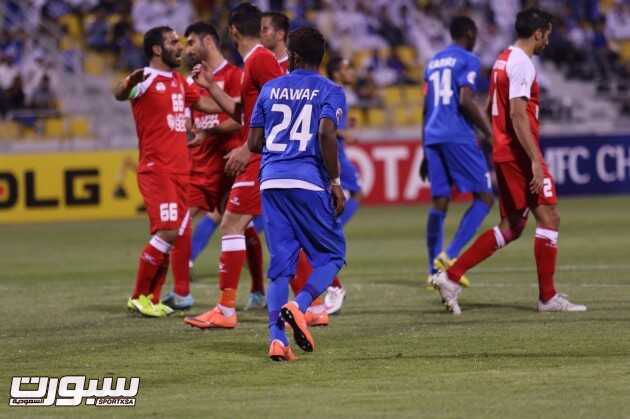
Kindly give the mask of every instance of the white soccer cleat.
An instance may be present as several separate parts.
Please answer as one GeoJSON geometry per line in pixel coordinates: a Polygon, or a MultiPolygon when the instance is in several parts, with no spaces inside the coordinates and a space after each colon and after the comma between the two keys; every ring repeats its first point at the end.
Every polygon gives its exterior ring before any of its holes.
{"type": "Polygon", "coordinates": [[[564,294],[556,293],[557,294],[545,303],[538,301],[538,312],[582,312],[587,311],[587,307],[585,305],[575,304],[568,300],[568,296],[564,294]]]}
{"type": "Polygon", "coordinates": [[[325,306],[327,314],[332,314],[336,313],[340,311],[343,305],[344,300],[346,293],[346,289],[343,287],[331,287],[333,286],[327,288],[327,293],[325,297],[325,306]]]}
{"type": "Polygon", "coordinates": [[[461,315],[461,309],[458,303],[458,297],[462,288],[459,284],[450,280],[445,271],[440,270],[431,277],[431,282],[438,290],[448,310],[455,315],[461,315]]]}

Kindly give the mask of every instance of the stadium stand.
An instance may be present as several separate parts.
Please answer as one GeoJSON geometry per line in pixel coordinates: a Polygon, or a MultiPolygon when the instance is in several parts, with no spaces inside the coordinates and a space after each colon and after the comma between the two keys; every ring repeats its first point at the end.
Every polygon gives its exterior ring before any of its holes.
{"type": "MultiPolygon", "coordinates": [[[[524,5],[536,3],[554,12],[556,23],[550,46],[539,62],[539,77],[543,87],[545,128],[549,132],[563,131],[604,132],[630,128],[630,103],[627,80],[630,66],[630,0],[581,1],[459,0],[395,0],[301,1],[266,0],[257,2],[262,8],[284,11],[292,18],[292,28],[304,25],[316,25],[330,41],[331,53],[349,59],[359,75],[349,100],[351,116],[358,128],[382,130],[397,126],[419,127],[422,121],[422,84],[423,62],[450,42],[445,23],[454,13],[465,13],[476,20],[480,29],[478,50],[486,73],[500,49],[510,44],[513,37],[512,21],[506,18],[524,5]]],[[[62,0],[28,1],[5,0],[0,3],[3,24],[0,33],[0,116],[4,149],[8,139],[64,140],[65,144],[88,140],[93,148],[115,147],[135,141],[135,134],[126,104],[115,103],[110,94],[112,83],[124,73],[145,64],[141,50],[142,32],[153,25],[170,24],[181,33],[187,24],[197,18],[208,19],[224,30],[227,13],[235,1],[198,1],[180,0],[165,2],[145,0],[62,0]]],[[[487,81],[479,84],[480,91],[487,91],[487,81]]]]}

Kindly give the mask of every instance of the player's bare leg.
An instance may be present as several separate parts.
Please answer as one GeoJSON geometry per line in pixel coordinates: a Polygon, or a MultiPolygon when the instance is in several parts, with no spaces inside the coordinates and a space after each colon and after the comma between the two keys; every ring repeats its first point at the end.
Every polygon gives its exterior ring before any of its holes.
{"type": "Polygon", "coordinates": [[[173,273],[174,285],[173,291],[166,294],[162,301],[162,303],[175,310],[189,310],[195,302],[190,291],[190,271],[189,260],[191,256],[192,234],[191,220],[199,213],[199,208],[191,207],[188,211],[188,217],[185,218],[185,224],[181,226],[171,252],[171,256],[172,260],[171,264],[173,273]]]}
{"type": "Polygon", "coordinates": [[[185,318],[185,322],[193,327],[204,328],[233,328],[237,325],[236,306],[236,296],[240,274],[246,259],[246,246],[244,232],[247,226],[252,219],[251,215],[231,213],[228,209],[223,216],[220,228],[222,239],[219,273],[219,282],[220,294],[217,306],[211,310],[198,316],[185,318]]]}
{"type": "Polygon", "coordinates": [[[557,246],[560,218],[557,207],[548,205],[540,205],[532,210],[537,222],[534,251],[536,262],[539,287],[539,292],[538,311],[586,311],[586,306],[574,304],[569,301],[566,295],[560,294],[556,292],[554,280],[557,252],[557,246]]]}

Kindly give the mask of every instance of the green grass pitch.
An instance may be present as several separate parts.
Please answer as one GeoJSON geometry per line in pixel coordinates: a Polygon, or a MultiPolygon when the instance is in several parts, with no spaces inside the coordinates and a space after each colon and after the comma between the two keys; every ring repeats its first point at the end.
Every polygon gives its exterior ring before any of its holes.
{"type": "MultiPolygon", "coordinates": [[[[239,327],[233,331],[200,331],[183,325],[182,318],[146,319],[129,314],[124,307],[134,279],[139,251],[147,239],[146,220],[0,226],[0,299],[2,308],[0,366],[0,417],[74,417],[291,418],[617,418],[630,417],[630,197],[598,199],[562,199],[560,205],[562,220],[557,278],[558,288],[589,308],[587,313],[538,314],[535,310],[537,291],[533,252],[533,222],[521,238],[469,274],[473,286],[461,295],[462,316],[458,319],[444,312],[436,293],[425,290],[424,226],[427,207],[363,208],[347,228],[348,264],[341,276],[349,292],[344,310],[325,328],[313,330],[318,350],[308,355],[295,348],[301,360],[290,364],[273,363],[266,358],[266,313],[239,312],[239,327]],[[94,378],[105,376],[141,376],[140,390],[135,408],[8,408],[11,376],[59,376],[79,374],[94,378]]],[[[194,295],[197,301],[194,313],[211,307],[216,298],[217,242],[215,238],[195,269],[194,295]]],[[[454,204],[446,225],[451,235],[465,206],[454,204]]],[[[241,280],[239,307],[244,305],[250,282],[246,269],[241,280]]],[[[496,208],[486,222],[486,227],[497,222],[496,208]]]]}

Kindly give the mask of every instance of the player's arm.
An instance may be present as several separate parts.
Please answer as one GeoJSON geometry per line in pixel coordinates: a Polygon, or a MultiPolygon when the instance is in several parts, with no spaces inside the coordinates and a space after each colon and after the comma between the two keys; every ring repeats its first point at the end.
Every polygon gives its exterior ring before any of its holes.
{"type": "Polygon", "coordinates": [[[124,101],[130,99],[131,92],[136,86],[148,77],[144,75],[144,69],[142,68],[134,71],[127,76],[123,79],[115,86],[114,91],[114,97],[119,101],[124,101]]]}
{"type": "Polygon", "coordinates": [[[261,127],[252,127],[249,131],[247,142],[248,149],[254,153],[261,154],[263,149],[264,139],[264,129],[261,127]]]}
{"type": "Polygon", "coordinates": [[[231,118],[230,118],[211,128],[204,130],[207,135],[218,135],[223,136],[232,134],[239,131],[242,127],[242,125],[231,118]]]}
{"type": "Polygon", "coordinates": [[[532,169],[533,177],[530,183],[530,191],[533,193],[540,193],[543,188],[544,179],[543,164],[543,159],[531,130],[529,117],[527,109],[528,102],[526,98],[523,97],[519,98],[514,98],[510,100],[510,117],[518,140],[521,145],[532,162],[532,169]]]}
{"type": "Polygon", "coordinates": [[[340,182],[340,171],[338,158],[337,135],[336,123],[327,117],[320,120],[318,133],[320,149],[325,168],[331,180],[331,191],[333,198],[336,214],[338,215],[343,211],[345,203],[345,197],[340,182]]]}
{"type": "Polygon", "coordinates": [[[212,98],[205,96],[200,96],[199,100],[192,104],[192,107],[199,111],[211,114],[214,113],[218,113],[222,111],[222,109],[218,103],[212,98]]]}
{"type": "MultiPolygon", "coordinates": [[[[485,111],[485,113],[489,121],[492,121],[492,110],[493,102],[492,104],[493,98],[492,94],[488,94],[488,96],[486,100],[485,111]]],[[[492,91],[493,90],[489,91],[492,92],[492,91]]]]}
{"type": "Polygon", "coordinates": [[[460,88],[459,94],[460,102],[460,108],[465,116],[482,132],[486,139],[492,138],[492,130],[488,119],[481,110],[474,99],[474,93],[472,89],[466,85],[460,88]]]}
{"type": "Polygon", "coordinates": [[[232,119],[228,119],[218,125],[207,129],[197,129],[193,127],[187,130],[192,133],[192,139],[188,143],[188,147],[195,147],[200,145],[213,136],[226,136],[238,131],[241,129],[241,125],[232,119]]]}

